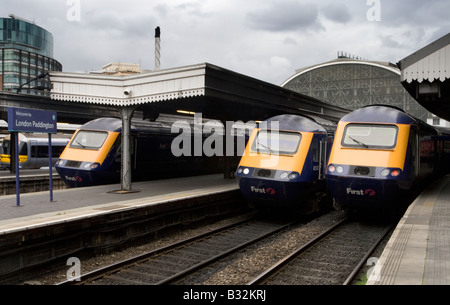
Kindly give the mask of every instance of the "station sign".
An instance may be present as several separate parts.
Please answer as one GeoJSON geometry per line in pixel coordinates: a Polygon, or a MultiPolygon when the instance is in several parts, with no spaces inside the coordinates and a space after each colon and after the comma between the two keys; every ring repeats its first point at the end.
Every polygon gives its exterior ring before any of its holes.
{"type": "Polygon", "coordinates": [[[8,131],[13,132],[25,132],[48,133],[57,133],[57,113],[52,111],[45,111],[39,110],[18,108],[14,108],[10,107],[8,110],[8,131]]]}

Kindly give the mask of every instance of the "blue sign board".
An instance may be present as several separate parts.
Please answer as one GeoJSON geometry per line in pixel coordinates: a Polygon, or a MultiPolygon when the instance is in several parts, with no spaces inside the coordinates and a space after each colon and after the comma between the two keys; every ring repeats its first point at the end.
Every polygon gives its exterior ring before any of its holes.
{"type": "MultiPolygon", "coordinates": [[[[50,201],[53,201],[52,174],[52,158],[51,133],[57,133],[57,116],[56,112],[37,110],[32,109],[14,108],[10,107],[8,110],[8,131],[13,133],[26,132],[47,133],[49,138],[49,174],[50,196],[50,201]]],[[[20,186],[19,167],[19,146],[18,135],[14,139],[15,155],[16,181],[16,205],[20,207],[20,191],[19,184],[20,186]]]]}
{"type": "Polygon", "coordinates": [[[57,133],[57,112],[30,109],[16,108],[8,108],[8,130],[11,132],[27,132],[50,133],[57,133]]]}

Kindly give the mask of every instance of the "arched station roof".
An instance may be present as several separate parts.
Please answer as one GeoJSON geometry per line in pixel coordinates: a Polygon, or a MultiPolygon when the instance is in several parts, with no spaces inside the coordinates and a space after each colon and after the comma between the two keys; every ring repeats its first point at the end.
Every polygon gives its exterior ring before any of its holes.
{"type": "Polygon", "coordinates": [[[282,85],[282,87],[313,97],[333,105],[349,109],[355,110],[365,106],[376,104],[384,104],[398,107],[413,115],[425,121],[428,115],[426,110],[412,98],[402,85],[400,81],[400,70],[394,63],[349,58],[342,55],[336,59],[326,62],[297,70],[295,74],[288,78],[282,85]]]}

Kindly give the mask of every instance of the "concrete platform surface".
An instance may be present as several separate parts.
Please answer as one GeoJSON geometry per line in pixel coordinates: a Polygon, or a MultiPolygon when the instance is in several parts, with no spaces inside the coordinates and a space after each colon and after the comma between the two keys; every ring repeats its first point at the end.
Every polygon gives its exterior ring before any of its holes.
{"type": "Polygon", "coordinates": [[[53,201],[51,202],[49,192],[30,193],[20,195],[20,207],[16,203],[16,195],[0,196],[0,234],[21,230],[32,227],[49,225],[59,222],[64,222],[85,217],[92,217],[100,214],[127,209],[133,209],[152,204],[161,204],[172,201],[181,200],[203,195],[234,190],[238,190],[238,185],[234,179],[224,179],[222,174],[210,175],[139,182],[135,182],[132,186],[133,192],[121,193],[119,184],[115,184],[91,187],[58,190],[53,192],[53,201]]]}
{"type": "Polygon", "coordinates": [[[398,224],[367,282],[368,285],[446,285],[450,284],[450,174],[430,185],[425,191],[416,198],[398,224]]]}

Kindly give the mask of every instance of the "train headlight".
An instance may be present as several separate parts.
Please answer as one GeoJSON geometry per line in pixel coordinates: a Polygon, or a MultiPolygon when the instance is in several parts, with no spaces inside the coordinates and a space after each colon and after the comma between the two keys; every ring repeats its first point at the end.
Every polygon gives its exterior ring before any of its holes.
{"type": "Polygon", "coordinates": [[[334,165],[330,165],[328,169],[330,173],[331,171],[331,173],[335,172],[336,168],[334,165]]]}
{"type": "Polygon", "coordinates": [[[389,169],[385,169],[381,171],[381,176],[385,177],[389,175],[390,174],[390,170],[389,169]]]}
{"type": "Polygon", "coordinates": [[[296,173],[292,173],[288,175],[288,178],[291,180],[293,180],[297,178],[298,176],[298,174],[296,173]]]}
{"type": "Polygon", "coordinates": [[[243,168],[243,173],[246,175],[248,175],[250,171],[249,168],[245,168],[244,170],[243,168]]]}
{"type": "Polygon", "coordinates": [[[280,178],[282,179],[286,179],[288,176],[288,172],[283,172],[280,174],[280,178]]]}
{"type": "Polygon", "coordinates": [[[86,162],[88,163],[85,163],[83,167],[87,169],[94,169],[100,166],[100,164],[98,163],[86,162]]]}
{"type": "Polygon", "coordinates": [[[339,173],[343,173],[344,169],[342,166],[338,165],[336,168],[336,171],[339,173]]]}

